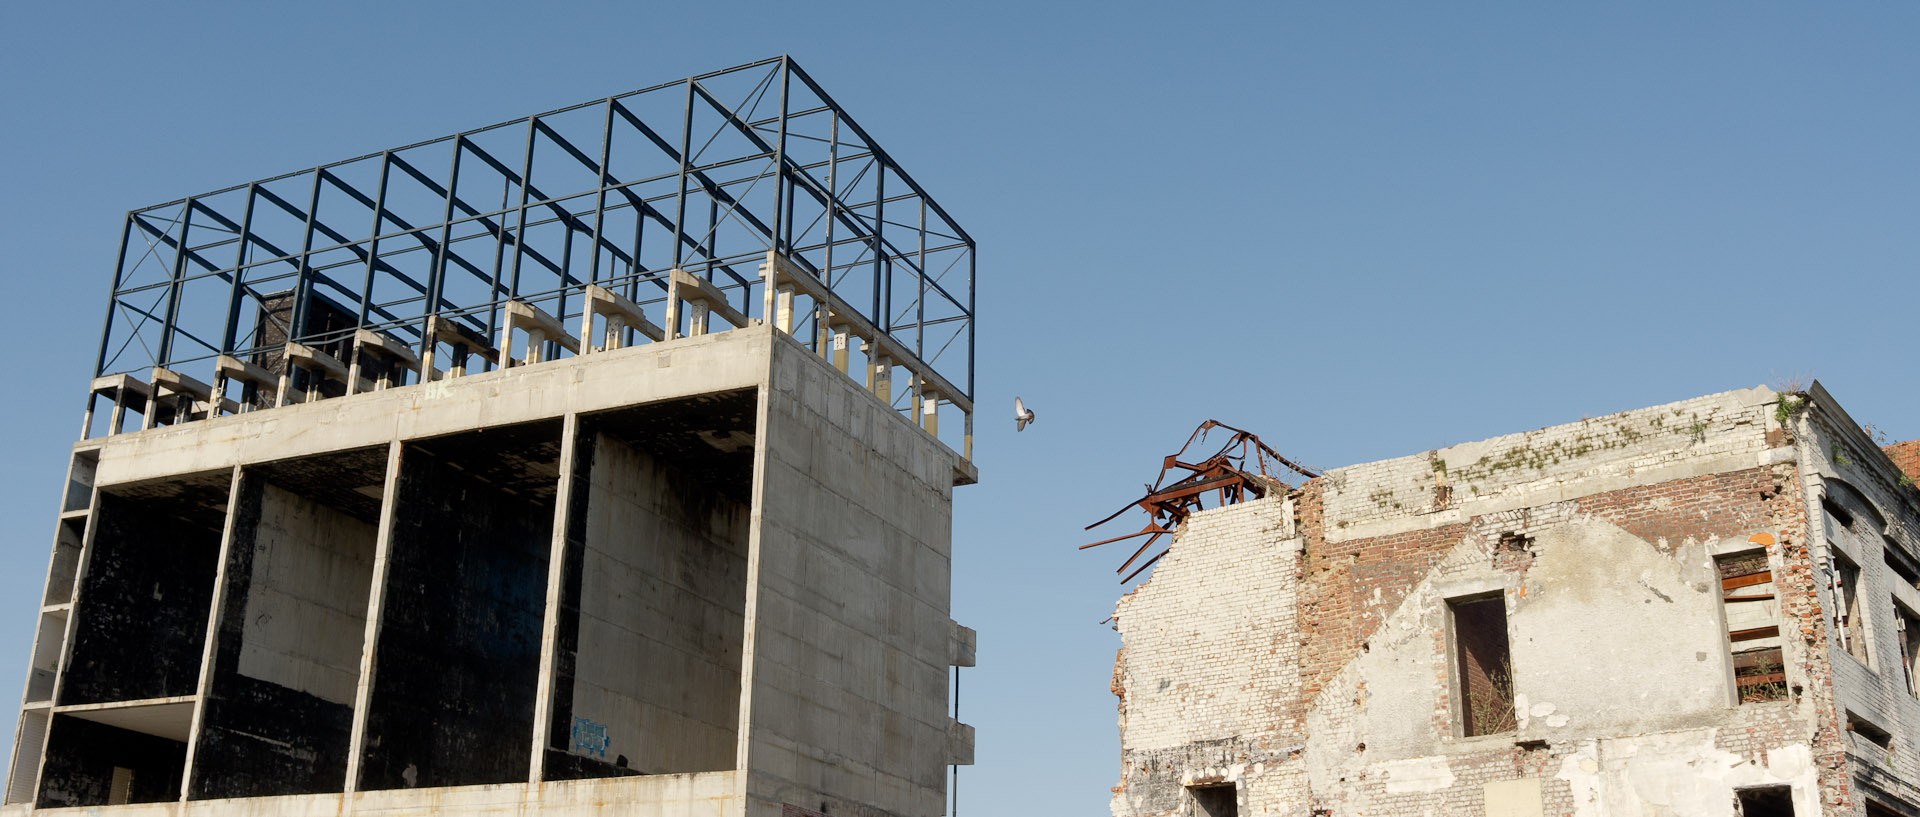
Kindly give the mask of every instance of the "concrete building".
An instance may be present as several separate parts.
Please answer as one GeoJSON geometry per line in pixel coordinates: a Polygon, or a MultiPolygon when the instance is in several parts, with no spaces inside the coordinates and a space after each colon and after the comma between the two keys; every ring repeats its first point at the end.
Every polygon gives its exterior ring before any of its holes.
{"type": "Polygon", "coordinates": [[[1119,601],[1116,616],[1122,640],[1112,687],[1119,698],[1123,769],[1110,806],[1115,817],[1155,815],[1461,815],[1619,817],[1747,815],[1908,815],[1920,813],[1920,703],[1914,664],[1920,643],[1920,441],[1881,449],[1818,383],[1805,393],[1730,392],[1331,471],[1259,498],[1192,513],[1148,579],[1119,601]]]}
{"type": "Polygon", "coordinates": [[[950,765],[971,763],[972,733],[948,706],[953,668],[972,665],[974,633],[949,619],[951,489],[971,482],[971,243],[791,61],[780,58],[438,141],[452,178],[424,173],[415,146],[374,155],[378,187],[360,191],[353,161],[287,177],[312,187],[311,199],[289,199],[272,180],[175,203],[171,222],[140,210],[128,217],[132,248],[163,257],[158,285],[140,281],[139,252],[125,251],[82,440],[75,445],[1,814],[254,815],[416,814],[933,817],[943,813],[950,765]],[[830,182],[841,160],[879,167],[887,208],[909,208],[963,245],[964,320],[930,321],[926,278],[928,237],[879,227],[875,203],[830,182]],[[617,154],[623,138],[670,133],[644,149],[741,140],[747,156],[673,154],[657,178],[617,154]],[[738,80],[780,89],[781,110],[734,110],[706,100],[738,80]],[[944,364],[924,341],[933,326],[965,328],[965,365],[944,364]],[[778,144],[817,131],[831,141],[824,164],[778,144]],[[646,118],[652,92],[688,105],[657,117],[694,129],[684,135],[646,118]],[[793,202],[823,189],[824,230],[793,202]],[[300,228],[297,241],[271,235],[265,210],[300,228]],[[525,137],[524,154],[501,160],[498,134],[525,137]],[[491,173],[494,199],[471,198],[469,181],[491,173]],[[555,157],[588,166],[585,176],[541,168],[555,157]],[[758,199],[732,179],[761,165],[758,199]],[[356,233],[334,209],[368,208],[356,233]],[[768,229],[728,237],[726,218],[768,229]],[[918,286],[918,305],[879,297],[918,286]],[[158,343],[119,343],[158,326],[158,343]],[[148,319],[115,324],[135,302],[148,319]]]}

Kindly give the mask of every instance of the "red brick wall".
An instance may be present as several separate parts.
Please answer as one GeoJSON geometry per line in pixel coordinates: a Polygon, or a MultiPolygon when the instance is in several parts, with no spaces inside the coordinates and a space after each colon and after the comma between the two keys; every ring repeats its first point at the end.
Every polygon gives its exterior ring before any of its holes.
{"type": "Polygon", "coordinates": [[[1467,526],[1458,524],[1388,536],[1327,543],[1322,500],[1324,483],[1316,478],[1307,482],[1296,504],[1297,523],[1305,541],[1299,610],[1300,629],[1307,646],[1302,652],[1303,700],[1309,701],[1357,654],[1362,644],[1441,558],[1466,535],[1467,526]],[[1376,589],[1382,594],[1377,601],[1372,597],[1376,589]]]}
{"type": "Polygon", "coordinates": [[[1920,481],[1920,438],[1884,447],[1883,450],[1900,470],[1914,480],[1920,481]]]}

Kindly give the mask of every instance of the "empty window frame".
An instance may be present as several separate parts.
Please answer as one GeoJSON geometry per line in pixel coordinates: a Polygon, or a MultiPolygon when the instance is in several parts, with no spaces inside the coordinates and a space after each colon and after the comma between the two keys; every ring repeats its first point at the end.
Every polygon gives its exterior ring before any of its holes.
{"type": "Polygon", "coordinates": [[[1514,688],[1504,600],[1500,593],[1448,601],[1448,608],[1453,647],[1453,674],[1462,736],[1469,737],[1504,733],[1515,730],[1514,688]]]}
{"type": "Polygon", "coordinates": [[[1785,700],[1788,696],[1779,626],[1779,606],[1772,576],[1765,551],[1751,551],[1716,558],[1716,568],[1719,576],[1737,699],[1742,703],[1785,700]]]}
{"type": "Polygon", "coordinates": [[[1834,595],[1836,619],[1834,625],[1846,652],[1862,662],[1871,665],[1871,658],[1866,631],[1865,610],[1858,592],[1860,588],[1860,568],[1836,550],[1832,554],[1832,590],[1834,595]]]}
{"type": "Polygon", "coordinates": [[[1920,666],[1916,666],[1916,660],[1920,658],[1920,616],[1897,601],[1893,606],[1896,631],[1901,650],[1901,666],[1905,688],[1910,696],[1920,698],[1920,683],[1916,683],[1916,674],[1920,672],[1920,666]]]}
{"type": "Polygon", "coordinates": [[[1767,786],[1736,790],[1736,814],[1740,817],[1793,817],[1795,813],[1793,807],[1790,786],[1767,786]]]}
{"type": "Polygon", "coordinates": [[[1846,728],[1854,737],[1853,754],[1890,763],[1892,758],[1893,747],[1890,734],[1884,729],[1849,709],[1846,713],[1846,728]]]}
{"type": "Polygon", "coordinates": [[[1187,790],[1192,801],[1192,817],[1237,817],[1237,789],[1235,783],[1189,786],[1187,790]]]}

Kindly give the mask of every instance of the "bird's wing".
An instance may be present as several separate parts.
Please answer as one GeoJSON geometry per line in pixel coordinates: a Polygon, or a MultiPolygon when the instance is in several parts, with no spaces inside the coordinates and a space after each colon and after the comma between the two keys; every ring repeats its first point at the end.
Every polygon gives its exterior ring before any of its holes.
{"type": "Polygon", "coordinates": [[[1020,397],[1016,396],[1015,401],[1015,411],[1016,417],[1024,416],[1026,412],[1023,401],[1020,397]]]}

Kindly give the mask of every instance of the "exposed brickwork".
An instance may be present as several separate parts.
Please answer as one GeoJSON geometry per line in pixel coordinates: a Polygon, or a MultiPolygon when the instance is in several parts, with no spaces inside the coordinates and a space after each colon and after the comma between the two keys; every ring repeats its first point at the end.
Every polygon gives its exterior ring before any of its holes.
{"type": "Polygon", "coordinates": [[[1882,449],[1899,469],[1912,480],[1920,481],[1920,438],[1887,446],[1882,449]]]}
{"type": "MultiPolygon", "coordinates": [[[[1230,654],[1218,650],[1245,635],[1185,637],[1134,596],[1119,609],[1124,645],[1113,689],[1122,699],[1124,778],[1113,805],[1117,817],[1184,815],[1183,785],[1214,780],[1237,782],[1242,815],[1479,815],[1497,807],[1526,809],[1537,791],[1541,815],[1595,815],[1623,808],[1644,813],[1722,813],[1740,787],[1791,785],[1801,814],[1859,815],[1860,740],[1846,734],[1839,688],[1863,682],[1836,677],[1816,527],[1810,529],[1805,451],[1773,417],[1770,392],[1723,394],[1606,419],[1604,444],[1574,454],[1569,442],[1597,434],[1591,421],[1455,449],[1532,448],[1591,460],[1568,467],[1548,456],[1478,473],[1482,494],[1459,484],[1437,491],[1434,454],[1342,469],[1307,483],[1290,497],[1298,558],[1292,573],[1247,560],[1258,549],[1228,508],[1184,533],[1169,559],[1206,549],[1233,562],[1198,582],[1194,564],[1151,578],[1155,596],[1209,595],[1231,580],[1231,593],[1279,618],[1293,610],[1292,645],[1230,654]],[[1516,731],[1483,737],[1462,738],[1453,682],[1458,644],[1449,631],[1448,600],[1489,595],[1503,597],[1515,641],[1516,731]],[[1762,558],[1772,571],[1788,699],[1737,704],[1723,621],[1716,559],[1744,553],[1745,570],[1762,558]],[[1600,680],[1625,671],[1659,699],[1615,694],[1609,710],[1543,684],[1562,668],[1600,680]],[[1260,693],[1236,702],[1200,689],[1211,681],[1139,672],[1148,665],[1172,666],[1148,653],[1169,653],[1197,672],[1231,666],[1240,690],[1260,693]],[[1215,735],[1177,745],[1146,746],[1132,740],[1180,713],[1194,713],[1215,735]],[[1526,482],[1523,502],[1486,500],[1487,487],[1509,500],[1525,468],[1560,474],[1553,483],[1526,482]],[[1622,627],[1642,636],[1597,638],[1605,650],[1585,658],[1583,629],[1622,627]],[[1184,683],[1193,691],[1171,700],[1159,690],[1184,683]],[[1268,662],[1290,652],[1292,666],[1268,662]]],[[[1875,794],[1913,791],[1897,752],[1875,794]]],[[[1235,633],[1262,614],[1238,607],[1234,619],[1217,622],[1235,633]]],[[[1920,538],[1897,524],[1888,539],[1910,550],[1920,538]]],[[[1889,502],[1891,478],[1881,478],[1874,495],[1889,502]]]]}
{"type": "Polygon", "coordinates": [[[1302,654],[1302,689],[1308,697],[1318,693],[1328,677],[1340,670],[1356,654],[1386,614],[1398,607],[1408,591],[1466,535],[1467,526],[1458,524],[1376,538],[1328,543],[1323,530],[1303,518],[1300,525],[1306,544],[1299,612],[1300,631],[1311,645],[1302,654]]]}
{"type": "Polygon", "coordinates": [[[1578,499],[1577,508],[1602,517],[1669,552],[1689,538],[1700,540],[1715,537],[1733,537],[1767,526],[1768,510],[1763,497],[1774,489],[1774,476],[1765,468],[1756,468],[1742,471],[1671,480],[1654,485],[1626,489],[1578,499]]]}

